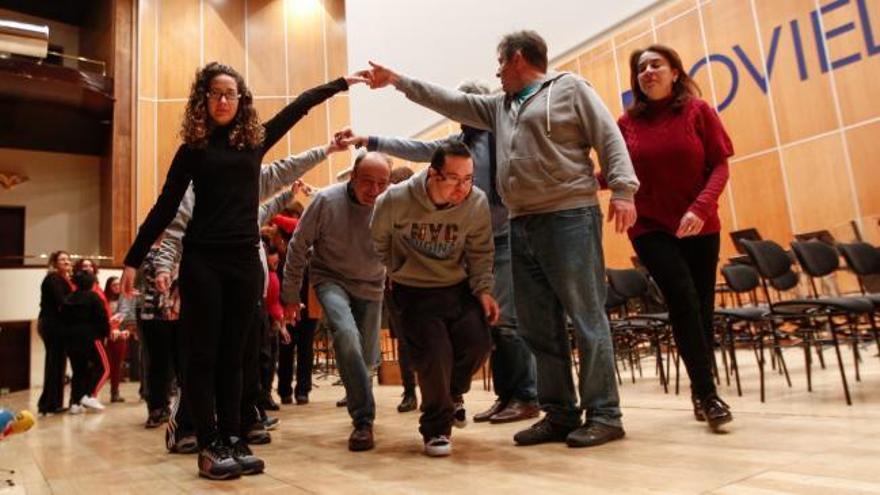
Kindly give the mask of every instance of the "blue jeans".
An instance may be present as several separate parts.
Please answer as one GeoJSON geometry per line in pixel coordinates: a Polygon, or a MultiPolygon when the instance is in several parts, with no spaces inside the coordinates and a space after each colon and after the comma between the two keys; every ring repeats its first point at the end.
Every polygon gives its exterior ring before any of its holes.
{"type": "Polygon", "coordinates": [[[587,420],[614,426],[621,426],[618,390],[615,378],[613,350],[609,326],[604,309],[606,293],[604,259],[601,241],[602,216],[598,206],[523,216],[511,220],[512,265],[519,330],[536,357],[538,400],[551,422],[573,428],[580,424],[581,409],[586,409],[587,420]],[[571,319],[580,361],[579,387],[581,404],[578,408],[572,373],[571,345],[565,323],[566,314],[571,319]]]}
{"type": "Polygon", "coordinates": [[[501,235],[494,238],[495,247],[494,264],[495,283],[493,294],[501,309],[501,316],[499,322],[492,330],[494,349],[491,356],[492,375],[496,393],[499,399],[503,401],[517,400],[527,402],[537,401],[536,368],[534,356],[517,329],[517,321],[514,303],[514,290],[511,267],[511,253],[509,235],[501,235]]]}
{"type": "Polygon", "coordinates": [[[372,380],[370,370],[375,365],[379,351],[379,343],[378,339],[381,313],[381,301],[372,301],[354,297],[338,284],[330,282],[324,282],[314,287],[317,297],[323,309],[326,321],[332,333],[336,360],[346,392],[348,411],[355,426],[373,423],[375,416],[375,403],[372,391],[372,380]]]}

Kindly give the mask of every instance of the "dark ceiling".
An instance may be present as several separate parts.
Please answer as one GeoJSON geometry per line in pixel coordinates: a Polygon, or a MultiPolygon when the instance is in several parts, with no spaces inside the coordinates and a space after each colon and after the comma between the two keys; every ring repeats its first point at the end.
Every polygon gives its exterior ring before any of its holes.
{"type": "Polygon", "coordinates": [[[61,22],[78,26],[82,25],[85,13],[89,7],[93,4],[93,0],[0,0],[0,9],[4,9],[18,12],[38,17],[61,22]]]}

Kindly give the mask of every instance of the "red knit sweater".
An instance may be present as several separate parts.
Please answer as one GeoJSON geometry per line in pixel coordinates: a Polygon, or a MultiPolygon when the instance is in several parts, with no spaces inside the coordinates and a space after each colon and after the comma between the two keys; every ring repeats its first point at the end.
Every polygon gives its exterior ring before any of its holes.
{"type": "Polygon", "coordinates": [[[684,214],[691,211],[705,221],[700,235],[720,232],[717,201],[725,186],[729,176],[727,158],[733,155],[733,146],[715,110],[701,99],[691,98],[678,111],[670,107],[671,98],[652,103],[648,111],[636,119],[625,114],[618,121],[638,178],[641,185],[634,198],[639,220],[628,232],[631,239],[649,232],[662,231],[674,235],[684,214]]]}

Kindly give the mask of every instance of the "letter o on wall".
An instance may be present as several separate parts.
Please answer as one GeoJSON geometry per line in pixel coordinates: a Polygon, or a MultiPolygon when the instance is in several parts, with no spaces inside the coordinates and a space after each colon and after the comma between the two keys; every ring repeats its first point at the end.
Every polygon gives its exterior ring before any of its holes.
{"type": "Polygon", "coordinates": [[[739,80],[738,71],[734,62],[727,56],[720,54],[710,54],[710,55],[697,61],[688,73],[691,78],[694,78],[695,74],[704,66],[711,62],[718,62],[725,66],[730,73],[731,77],[731,84],[728,92],[718,105],[717,110],[720,113],[732,102],[735,97],[738,90],[739,80]]]}

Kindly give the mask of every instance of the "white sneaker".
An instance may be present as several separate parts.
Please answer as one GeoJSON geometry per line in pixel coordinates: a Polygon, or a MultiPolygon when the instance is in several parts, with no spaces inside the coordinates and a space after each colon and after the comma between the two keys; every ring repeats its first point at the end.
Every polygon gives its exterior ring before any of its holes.
{"type": "Polygon", "coordinates": [[[458,402],[454,404],[453,426],[457,428],[465,428],[468,423],[466,412],[463,402],[458,402]]]}
{"type": "Polygon", "coordinates": [[[103,411],[105,407],[97,398],[89,396],[84,396],[80,401],[81,405],[89,409],[103,411]]]}
{"type": "Polygon", "coordinates": [[[425,448],[424,453],[429,456],[434,457],[438,457],[449,456],[452,452],[452,446],[450,438],[444,435],[441,435],[430,438],[425,444],[425,448]]]}
{"type": "Polygon", "coordinates": [[[74,405],[71,405],[68,411],[70,415],[76,415],[81,414],[85,412],[85,408],[81,405],[77,404],[72,404],[74,405]]]}

